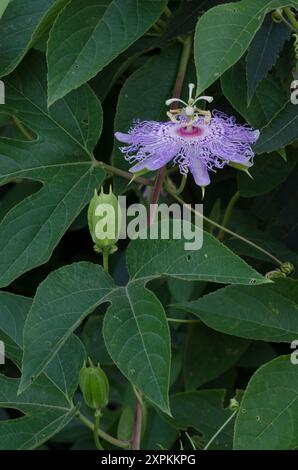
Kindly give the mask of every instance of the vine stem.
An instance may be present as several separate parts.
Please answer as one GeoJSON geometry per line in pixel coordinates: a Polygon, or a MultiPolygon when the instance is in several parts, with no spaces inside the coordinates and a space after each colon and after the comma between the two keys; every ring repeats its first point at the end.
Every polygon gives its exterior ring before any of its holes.
{"type": "Polygon", "coordinates": [[[141,435],[142,427],[142,398],[139,391],[135,390],[136,398],[136,406],[135,419],[135,423],[132,438],[131,446],[132,450],[140,450],[141,435]]]}
{"type": "Polygon", "coordinates": [[[109,271],[109,251],[107,249],[103,249],[102,253],[103,257],[103,268],[104,270],[108,275],[109,271]]]}
{"type": "Polygon", "coordinates": [[[175,323],[191,323],[189,324],[197,323],[201,323],[201,320],[182,319],[177,319],[168,317],[167,320],[167,321],[175,323]]]}
{"type": "Polygon", "coordinates": [[[103,450],[99,440],[99,427],[100,417],[101,415],[99,411],[96,411],[95,414],[95,422],[93,432],[95,444],[97,449],[99,450],[103,450]]]}
{"type": "Polygon", "coordinates": [[[238,409],[234,411],[230,416],[218,430],[212,437],[206,445],[203,450],[207,450],[214,441],[216,438],[229,423],[234,417],[237,414],[238,410],[238,409]]]}
{"type": "MultiPolygon", "coordinates": [[[[217,223],[211,219],[201,214],[191,207],[189,209],[189,205],[186,205],[186,209],[187,208],[196,215],[215,227],[220,229],[238,239],[251,246],[264,254],[270,258],[279,265],[283,265],[283,262],[273,255],[266,250],[259,246],[253,242],[225,227],[217,223]]],[[[184,200],[175,194],[171,189],[172,188],[167,187],[168,193],[181,204],[186,204],[184,200]]]]}
{"type": "MultiPolygon", "coordinates": [[[[173,98],[179,98],[181,94],[184,81],[186,73],[189,60],[191,55],[192,47],[192,35],[188,35],[185,40],[183,44],[181,57],[176,79],[173,91],[173,98]]],[[[156,205],[158,202],[163,182],[166,172],[166,166],[162,166],[159,170],[156,177],[154,189],[152,195],[151,201],[151,205],[156,205]]],[[[153,210],[150,209],[148,217],[148,226],[153,222],[155,215],[155,211],[153,206],[153,210]]],[[[175,103],[171,106],[174,107],[175,103]]]]}
{"type": "MultiPolygon", "coordinates": [[[[108,434],[102,430],[98,427],[98,436],[100,437],[107,442],[108,442],[113,445],[122,448],[129,448],[130,446],[130,442],[128,441],[124,441],[113,437],[108,434]]],[[[86,426],[91,430],[94,432],[94,427],[95,427],[93,423],[81,413],[78,411],[76,415],[79,420],[86,426]]]]}
{"type": "Polygon", "coordinates": [[[166,166],[163,166],[163,167],[159,169],[155,182],[155,184],[152,195],[150,205],[148,216],[147,224],[149,225],[154,221],[156,209],[156,205],[158,202],[162,186],[166,171],[166,166]]]}
{"type": "Polygon", "coordinates": [[[120,169],[108,164],[104,162],[95,160],[94,165],[97,166],[101,167],[111,173],[124,178],[130,181],[133,179],[134,181],[147,186],[153,186],[154,184],[154,180],[147,179],[140,176],[135,176],[131,173],[120,169]]]}
{"type": "MultiPolygon", "coordinates": [[[[93,165],[100,167],[111,173],[119,176],[130,181],[133,180],[143,185],[150,186],[154,186],[154,180],[147,179],[140,176],[135,176],[131,173],[124,170],[122,170],[104,162],[96,160],[93,156],[93,165]]],[[[34,138],[21,122],[16,116],[12,116],[13,121],[16,126],[24,137],[29,141],[32,141],[34,138]]]]}
{"type": "MultiPolygon", "coordinates": [[[[232,197],[229,202],[226,209],[223,220],[222,225],[225,229],[227,227],[228,223],[234,208],[236,204],[240,197],[240,193],[238,190],[232,197]]],[[[223,241],[225,234],[225,233],[224,229],[221,229],[218,235],[218,240],[223,241]]]]}

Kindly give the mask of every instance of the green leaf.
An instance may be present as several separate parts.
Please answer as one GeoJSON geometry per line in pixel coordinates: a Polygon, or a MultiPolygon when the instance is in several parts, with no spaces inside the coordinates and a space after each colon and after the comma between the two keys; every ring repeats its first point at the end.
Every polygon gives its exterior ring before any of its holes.
{"type": "Polygon", "coordinates": [[[104,67],[146,32],[159,17],[167,4],[167,0],[103,0],[99,4],[97,0],[74,0],[67,5],[57,19],[51,31],[48,46],[49,88],[49,104],[51,105],[57,100],[61,98],[93,77],[104,67]]]}
{"type": "MultiPolygon", "coordinates": [[[[42,375],[31,388],[29,392],[23,394],[20,399],[17,395],[19,380],[6,378],[0,375],[0,407],[14,408],[22,412],[26,416],[6,421],[0,421],[0,449],[30,449],[39,446],[53,435],[58,432],[74,417],[75,409],[71,404],[71,400],[77,387],[79,371],[82,366],[85,355],[84,349],[78,338],[73,335],[67,341],[45,371],[46,376],[42,375]]],[[[22,354],[24,324],[32,303],[32,299],[5,292],[0,292],[0,338],[5,344],[6,357],[11,359],[19,367],[22,354]]]]}
{"type": "Polygon", "coordinates": [[[77,388],[79,380],[79,372],[83,365],[86,356],[84,348],[79,338],[75,335],[71,335],[59,351],[57,355],[55,355],[45,370],[46,375],[55,385],[60,390],[71,400],[77,388]]]}
{"type": "Polygon", "coordinates": [[[61,8],[66,4],[68,0],[34,0],[27,0],[26,4],[21,0],[16,0],[10,1],[4,0],[4,4],[0,8],[0,34],[1,38],[0,49],[0,76],[4,76],[13,71],[23,58],[35,41],[49,26],[61,8]]]}
{"type": "Polygon", "coordinates": [[[265,77],[275,63],[284,44],[290,37],[291,31],[284,23],[277,23],[273,21],[270,14],[266,17],[262,26],[256,35],[249,48],[246,60],[246,67],[248,87],[247,92],[247,99],[249,104],[260,81],[265,77]]]}
{"type": "MultiPolygon", "coordinates": [[[[190,229],[199,237],[203,236],[203,245],[201,249],[195,251],[185,250],[185,244],[186,240],[183,236],[180,240],[171,239],[167,240],[158,239],[149,241],[150,237],[148,232],[147,239],[138,238],[130,244],[127,250],[127,259],[128,269],[131,279],[141,279],[145,282],[150,279],[162,276],[167,276],[187,280],[208,281],[220,283],[245,284],[259,284],[266,283],[269,281],[249,266],[240,258],[229,250],[215,238],[211,235],[205,232],[201,233],[199,229],[189,225],[186,221],[184,221],[183,230],[190,229]]],[[[142,237],[146,233],[141,231],[142,237]]],[[[155,224],[150,227],[154,230],[155,224]]],[[[172,225],[170,225],[170,232],[171,234],[172,225]]],[[[176,220],[175,223],[182,223],[176,220]]]]}
{"type": "MultiPolygon", "coordinates": [[[[144,35],[135,42],[127,49],[110,62],[107,66],[88,82],[102,103],[105,100],[113,87],[121,76],[129,69],[128,73],[137,69],[150,59],[147,55],[152,49],[162,47],[164,46],[160,36],[157,36],[144,35]]],[[[114,115],[110,117],[114,117],[114,115]]]]}
{"type": "Polygon", "coordinates": [[[167,421],[162,418],[154,409],[155,408],[150,408],[147,419],[146,428],[144,434],[142,438],[142,449],[153,451],[151,450],[171,449],[175,442],[177,438],[178,432],[175,428],[169,425],[167,421]]]}
{"type": "Polygon", "coordinates": [[[243,0],[239,2],[219,5],[207,11],[199,20],[197,24],[195,36],[195,50],[194,50],[197,73],[197,93],[200,94],[217,80],[220,76],[240,59],[247,49],[261,25],[266,13],[276,8],[290,5],[298,7],[298,0],[287,1],[277,0],[243,0]]]}
{"type": "Polygon", "coordinates": [[[107,351],[104,341],[102,333],[103,325],[103,315],[98,316],[92,316],[88,318],[84,324],[84,327],[81,336],[82,341],[85,347],[87,354],[91,359],[94,364],[99,363],[102,365],[111,365],[113,362],[110,357],[107,351]]]}
{"type": "Polygon", "coordinates": [[[2,5],[0,7],[0,19],[1,19],[11,0],[2,0],[2,5]]]}
{"type": "Polygon", "coordinates": [[[127,253],[128,270],[132,276],[126,287],[115,287],[110,277],[104,273],[101,267],[88,263],[77,263],[60,269],[54,272],[39,286],[24,329],[24,344],[23,371],[20,392],[26,389],[34,378],[38,377],[82,320],[100,304],[104,302],[111,302],[104,321],[104,338],[109,354],[124,375],[143,392],[145,397],[169,414],[167,398],[170,369],[170,339],[164,310],[154,295],[143,287],[149,280],[165,275],[178,278],[212,280],[216,282],[255,283],[269,282],[211,236],[206,234],[203,253],[199,250],[191,252],[185,251],[184,240],[136,240],[131,243],[127,253]]]}
{"type": "MultiPolygon", "coordinates": [[[[21,365],[22,352],[23,348],[23,334],[25,322],[32,304],[32,299],[5,292],[0,292],[0,307],[2,314],[0,318],[0,339],[4,341],[6,356],[12,360],[17,366],[21,365]]],[[[79,372],[85,358],[85,353],[83,345],[77,337],[72,335],[47,367],[45,373],[48,377],[64,394],[67,399],[71,400],[77,387],[79,372]]]]}
{"type": "Polygon", "coordinates": [[[243,368],[252,369],[256,369],[265,363],[277,357],[278,355],[274,348],[274,346],[269,343],[264,342],[260,341],[254,341],[250,343],[250,344],[247,350],[240,359],[238,363],[238,367],[243,368]]]}
{"type": "Polygon", "coordinates": [[[32,299],[25,297],[16,295],[6,292],[0,291],[0,308],[1,312],[0,321],[0,339],[5,343],[5,355],[15,363],[20,365],[22,354],[23,332],[24,323],[32,303],[32,299]]]}
{"type": "Polygon", "coordinates": [[[104,339],[111,356],[124,375],[133,383],[142,389],[143,393],[165,413],[169,413],[168,393],[170,366],[170,341],[168,325],[163,307],[153,293],[145,289],[142,282],[130,282],[128,286],[114,290],[112,298],[112,305],[106,313],[104,321],[104,339]]]}
{"type": "Polygon", "coordinates": [[[0,221],[2,220],[9,210],[13,208],[15,205],[19,203],[28,196],[32,195],[35,192],[40,189],[40,183],[35,181],[23,180],[22,182],[18,180],[18,183],[7,189],[1,198],[0,205],[0,221]]]}
{"type": "Polygon", "coordinates": [[[193,390],[214,379],[235,365],[248,347],[249,342],[239,338],[222,334],[208,328],[203,324],[197,324],[190,328],[186,344],[184,360],[184,377],[186,390],[193,390]]]}
{"type": "Polygon", "coordinates": [[[258,153],[269,153],[275,150],[282,148],[298,139],[298,118],[297,105],[288,102],[266,126],[262,131],[261,135],[255,146],[255,151],[258,153]]]}
{"type": "Polygon", "coordinates": [[[288,99],[284,90],[276,79],[270,75],[260,82],[251,101],[249,106],[247,106],[247,87],[245,65],[242,60],[233,67],[228,70],[221,78],[221,84],[222,90],[225,96],[236,110],[241,114],[250,125],[256,128],[262,128],[267,125],[270,120],[283,108],[288,99]]]}
{"type": "Polygon", "coordinates": [[[20,392],[24,391],[30,384],[48,365],[69,337],[88,313],[94,310],[97,305],[107,300],[107,296],[110,292],[113,285],[112,280],[103,272],[102,268],[90,263],[83,262],[64,267],[50,274],[46,280],[40,284],[24,327],[24,348],[22,377],[20,385],[20,392]]]}
{"type": "Polygon", "coordinates": [[[258,369],[251,379],[244,394],[240,409],[237,416],[235,427],[234,446],[235,450],[293,450],[297,448],[298,444],[298,371],[297,366],[292,364],[289,356],[281,356],[266,364],[258,369]]]}
{"type": "Polygon", "coordinates": [[[298,337],[298,318],[297,313],[298,283],[294,280],[287,279],[278,281],[271,285],[250,287],[244,286],[229,286],[207,295],[193,302],[183,303],[178,306],[196,315],[208,326],[220,332],[244,338],[276,342],[290,342],[298,337]]]}
{"type": "MultiPolygon", "coordinates": [[[[225,390],[201,390],[197,391],[180,393],[172,396],[170,401],[173,418],[170,422],[180,429],[186,430],[189,428],[195,428],[202,436],[202,441],[206,444],[231,415],[232,411],[224,407],[225,390]]],[[[232,447],[233,433],[233,427],[234,423],[230,422],[218,436],[210,447],[210,449],[229,449],[232,447]]]]}
{"type": "Polygon", "coordinates": [[[0,233],[0,254],[2,262],[2,268],[0,276],[0,286],[6,286],[23,273],[46,262],[49,258],[62,236],[90,199],[94,189],[102,183],[105,173],[95,161],[92,155],[92,150],[96,144],[100,134],[102,125],[102,112],[99,102],[89,87],[84,86],[59,102],[48,111],[46,100],[46,71],[44,62],[39,53],[34,53],[28,59],[15,73],[6,80],[6,105],[0,106],[0,113],[8,114],[22,122],[30,132],[36,133],[37,138],[27,142],[13,139],[0,138],[0,183],[4,184],[19,178],[24,178],[43,182],[43,188],[20,203],[10,210],[2,222],[0,233]]]}
{"type": "MultiPolygon", "coordinates": [[[[262,248],[271,253],[274,253],[280,260],[290,260],[295,267],[298,266],[298,254],[288,249],[286,245],[277,238],[268,238],[268,228],[264,231],[246,228],[243,228],[237,232],[243,236],[248,238],[262,248]]],[[[240,255],[258,260],[264,261],[268,263],[269,259],[268,255],[240,240],[235,238],[227,239],[228,246],[240,255]]],[[[264,210],[266,210],[267,204],[264,205],[264,210]]]]}
{"type": "Polygon", "coordinates": [[[290,148],[287,151],[287,163],[275,152],[268,155],[267,154],[259,156],[254,159],[254,165],[249,169],[252,179],[248,177],[244,174],[238,171],[238,187],[242,197],[253,197],[261,195],[271,191],[285,181],[297,163],[297,153],[294,149],[290,148]]]}
{"type": "Polygon", "coordinates": [[[19,379],[13,379],[0,375],[0,407],[18,409],[26,416],[16,419],[12,419],[5,421],[0,421],[0,449],[5,450],[22,450],[36,448],[46,441],[53,435],[58,432],[74,417],[76,409],[70,404],[61,391],[52,384],[48,379],[44,377],[40,379],[26,392],[21,397],[17,394],[19,379]]]}

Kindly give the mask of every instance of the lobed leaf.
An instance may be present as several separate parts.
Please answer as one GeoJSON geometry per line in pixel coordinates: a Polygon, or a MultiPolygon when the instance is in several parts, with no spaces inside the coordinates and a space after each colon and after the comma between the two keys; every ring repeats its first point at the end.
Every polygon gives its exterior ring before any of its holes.
{"type": "Polygon", "coordinates": [[[45,64],[40,54],[34,53],[28,59],[15,73],[6,80],[6,105],[1,105],[0,112],[7,114],[21,122],[28,129],[36,134],[36,138],[32,135],[32,141],[23,141],[0,137],[0,183],[4,184],[19,178],[32,179],[43,183],[43,188],[11,209],[1,223],[0,236],[0,253],[2,265],[0,277],[0,286],[6,286],[23,273],[46,262],[49,258],[62,236],[90,199],[94,189],[102,183],[105,173],[92,156],[92,151],[100,135],[102,124],[102,112],[100,104],[89,87],[85,86],[69,95],[66,99],[60,101],[48,111],[46,100],[46,75],[45,64]]]}
{"type": "Polygon", "coordinates": [[[49,75],[48,100],[50,105],[95,76],[99,71],[145,33],[159,17],[167,4],[167,0],[102,0],[99,4],[98,0],[73,0],[64,9],[58,17],[51,31],[47,50],[49,75]]]}

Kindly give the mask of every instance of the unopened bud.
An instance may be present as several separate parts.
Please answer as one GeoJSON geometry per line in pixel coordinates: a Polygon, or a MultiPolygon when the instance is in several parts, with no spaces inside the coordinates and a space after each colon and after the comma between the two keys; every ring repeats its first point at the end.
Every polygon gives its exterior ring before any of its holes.
{"type": "Polygon", "coordinates": [[[79,378],[79,382],[84,398],[85,403],[91,408],[98,410],[105,407],[108,403],[109,393],[109,383],[106,375],[99,365],[95,367],[89,359],[90,364],[91,365],[87,366],[86,362],[80,371],[79,378]]]}
{"type": "Polygon", "coordinates": [[[272,279],[285,278],[286,276],[286,274],[281,271],[282,270],[277,269],[276,270],[270,271],[265,274],[265,277],[271,280],[272,279]]]}
{"type": "Polygon", "coordinates": [[[284,274],[289,275],[294,272],[295,269],[293,264],[290,262],[285,262],[281,264],[280,269],[284,274]]]}
{"type": "Polygon", "coordinates": [[[102,188],[99,196],[95,190],[94,195],[90,202],[88,210],[88,222],[90,234],[95,245],[94,247],[95,251],[100,252],[104,249],[109,251],[111,253],[118,249],[115,245],[119,238],[121,221],[121,209],[117,198],[113,193],[111,187],[109,193],[105,194],[102,188]]]}
{"type": "Polygon", "coordinates": [[[234,412],[235,410],[236,412],[239,408],[239,403],[237,399],[235,398],[231,398],[233,399],[230,399],[229,409],[234,412]]]}

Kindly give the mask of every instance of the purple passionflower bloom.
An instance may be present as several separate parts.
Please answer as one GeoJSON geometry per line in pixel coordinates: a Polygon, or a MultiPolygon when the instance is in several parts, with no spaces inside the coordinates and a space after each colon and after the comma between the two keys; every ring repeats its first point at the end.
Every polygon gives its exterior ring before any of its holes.
{"type": "Polygon", "coordinates": [[[212,97],[200,97],[193,101],[191,96],[194,85],[190,84],[190,95],[188,103],[175,99],[167,100],[166,104],[171,104],[175,101],[180,101],[186,106],[181,109],[173,110],[167,113],[171,120],[167,122],[147,121],[136,120],[127,134],[119,132],[115,133],[116,139],[128,145],[120,148],[126,160],[136,164],[130,168],[130,172],[137,173],[143,170],[157,170],[171,161],[179,166],[180,172],[184,175],[191,171],[196,184],[204,188],[210,183],[209,171],[214,171],[218,168],[223,168],[226,163],[246,171],[253,164],[252,160],[254,155],[252,148],[259,136],[259,131],[244,125],[237,124],[235,117],[229,117],[216,109],[211,112],[198,109],[194,104],[201,99],[211,102],[212,97]]]}

